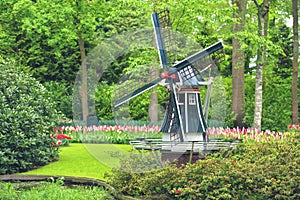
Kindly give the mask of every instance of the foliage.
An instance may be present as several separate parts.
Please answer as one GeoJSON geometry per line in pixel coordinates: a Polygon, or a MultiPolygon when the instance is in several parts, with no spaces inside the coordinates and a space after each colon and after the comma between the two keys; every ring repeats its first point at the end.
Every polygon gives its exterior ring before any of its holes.
{"type": "Polygon", "coordinates": [[[14,173],[28,170],[36,166],[44,165],[51,161],[57,159],[58,155],[57,149],[53,144],[54,140],[51,136],[53,127],[57,126],[57,122],[60,116],[56,110],[55,105],[51,100],[47,98],[46,92],[44,87],[32,77],[25,73],[11,61],[8,61],[0,64],[1,68],[0,81],[0,106],[1,110],[0,117],[0,170],[0,174],[14,173]]]}
{"type": "Polygon", "coordinates": [[[3,46],[1,46],[1,52],[10,58],[14,59],[22,65],[30,66],[33,76],[42,82],[53,80],[57,80],[71,84],[75,77],[75,73],[79,67],[79,53],[76,41],[77,35],[74,28],[70,22],[75,13],[70,4],[65,1],[31,1],[25,0],[17,1],[13,1],[7,2],[1,2],[1,15],[3,35],[0,39],[3,46]]]}
{"type": "Polygon", "coordinates": [[[66,199],[75,200],[96,199],[113,199],[112,195],[109,195],[107,191],[100,187],[87,187],[77,186],[70,188],[64,186],[58,181],[54,183],[47,182],[41,183],[34,187],[29,187],[25,184],[21,184],[17,185],[10,183],[0,183],[0,191],[1,189],[0,199],[5,200],[19,199],[26,200],[38,200],[43,199],[47,200],[66,199]],[[24,186],[24,188],[21,187],[24,186]]]}
{"type": "Polygon", "coordinates": [[[293,133],[286,133],[284,138],[280,140],[263,140],[257,141],[249,139],[242,143],[233,151],[223,150],[198,161],[194,164],[188,164],[179,168],[174,164],[167,165],[166,167],[155,171],[141,173],[125,172],[114,169],[108,180],[110,184],[114,185],[119,192],[135,196],[147,195],[145,198],[151,199],[152,195],[160,195],[161,199],[298,199],[300,194],[299,182],[300,180],[300,171],[299,167],[300,161],[299,157],[300,151],[299,133],[291,132],[293,133]]]}
{"type": "MultiPolygon", "coordinates": [[[[287,124],[289,124],[291,120],[291,102],[290,104],[291,96],[291,89],[290,78],[286,79],[283,79],[273,74],[273,77],[265,76],[263,87],[264,92],[263,101],[262,131],[269,129],[280,131],[286,130],[287,124]]],[[[246,76],[245,79],[245,113],[244,122],[250,127],[253,121],[254,105],[254,98],[253,94],[255,83],[255,79],[250,76],[246,76]]]]}
{"type": "Polygon", "coordinates": [[[233,127],[234,121],[236,120],[236,116],[232,111],[231,105],[232,103],[232,78],[230,77],[224,77],[223,79],[224,83],[223,84],[225,88],[226,104],[226,114],[224,127],[233,127]]]}
{"type": "MultiPolygon", "coordinates": [[[[291,100],[291,77],[284,79],[278,76],[269,70],[266,70],[266,73],[270,73],[264,76],[264,81],[263,88],[264,92],[263,99],[263,107],[262,130],[266,130],[285,131],[287,126],[291,121],[291,104],[289,103],[291,100]]],[[[246,127],[251,127],[253,122],[254,106],[254,95],[255,79],[253,75],[247,74],[245,77],[245,97],[244,110],[245,114],[244,121],[246,127]]],[[[225,126],[234,127],[232,122],[235,116],[234,117],[230,111],[231,109],[231,96],[232,94],[231,77],[223,78],[227,103],[226,105],[227,109],[226,115],[225,126]]]]}
{"type": "Polygon", "coordinates": [[[1,11],[0,15],[1,23],[1,31],[0,40],[2,45],[0,48],[0,53],[16,60],[26,66],[30,66],[32,74],[38,79],[43,82],[48,81],[66,82],[70,87],[74,80],[81,63],[80,59],[79,38],[80,34],[84,42],[84,47],[88,53],[104,38],[132,29],[136,29],[146,24],[149,19],[144,17],[146,12],[149,8],[149,3],[126,1],[109,1],[99,0],[89,1],[79,0],[75,2],[54,0],[50,2],[45,0],[34,1],[24,0],[13,0],[8,2],[4,1],[0,3],[1,11]],[[132,10],[136,10],[133,14],[132,10]]]}
{"type": "Polygon", "coordinates": [[[99,120],[104,120],[102,119],[109,120],[113,119],[112,104],[111,100],[112,98],[113,86],[110,86],[104,81],[100,83],[97,86],[94,96],[96,111],[97,115],[99,118],[99,120]]]}
{"type": "Polygon", "coordinates": [[[66,118],[71,119],[72,119],[72,98],[71,91],[72,93],[71,87],[66,84],[67,83],[63,83],[56,81],[50,81],[42,83],[46,89],[47,97],[51,99],[56,105],[57,110],[64,114],[66,118]]]}
{"type": "MultiPolygon", "coordinates": [[[[231,51],[232,25],[237,22],[231,17],[236,8],[226,0],[210,1],[201,0],[191,1],[186,0],[178,1],[160,1],[156,0],[146,1],[107,1],[101,0],[89,1],[79,0],[75,2],[54,0],[50,1],[11,0],[0,2],[1,11],[0,16],[0,39],[1,43],[0,52],[0,58],[6,57],[13,58],[23,65],[29,66],[33,76],[41,81],[50,92],[49,96],[57,102],[57,108],[69,118],[72,116],[69,96],[70,90],[80,65],[80,56],[78,40],[78,33],[82,34],[87,54],[103,40],[126,31],[136,30],[147,27],[151,27],[150,15],[154,10],[159,12],[167,8],[170,10],[170,16],[173,30],[177,31],[198,42],[201,46],[206,47],[220,39],[223,40],[226,61],[220,64],[220,73],[228,77],[231,73],[231,51]]],[[[248,7],[245,14],[245,29],[234,36],[242,41],[242,48],[245,52],[246,74],[245,88],[246,100],[244,108],[245,114],[244,122],[248,126],[252,126],[253,120],[254,100],[253,96],[254,92],[253,82],[249,76],[255,74],[255,69],[253,64],[258,47],[262,44],[268,44],[268,60],[265,75],[262,129],[282,130],[290,122],[291,108],[290,88],[291,47],[291,30],[286,24],[286,20],[290,17],[291,1],[273,1],[270,10],[270,16],[269,39],[263,40],[257,36],[257,13],[253,1],[248,1],[248,7]],[[276,114],[276,110],[280,110],[280,115],[276,114]]],[[[152,62],[158,58],[154,49],[138,49],[121,56],[108,68],[104,69],[102,78],[95,95],[96,105],[96,112],[100,119],[112,119],[111,102],[109,98],[114,86],[125,73],[133,69],[152,62]]],[[[130,113],[134,119],[147,119],[148,93],[131,101],[131,109],[130,113]],[[136,103],[142,101],[142,106],[136,103]]],[[[227,104],[226,125],[231,126],[231,122],[234,118],[229,109],[231,105],[227,104]]],[[[229,85],[227,92],[231,90],[229,85]]]]}

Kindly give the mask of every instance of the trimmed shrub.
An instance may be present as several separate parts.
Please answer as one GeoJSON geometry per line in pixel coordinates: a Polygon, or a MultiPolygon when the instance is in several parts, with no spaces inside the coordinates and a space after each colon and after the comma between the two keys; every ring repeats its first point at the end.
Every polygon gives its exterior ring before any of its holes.
{"type": "MultiPolygon", "coordinates": [[[[193,164],[188,164],[179,168],[173,164],[157,170],[149,172],[138,173],[130,172],[124,172],[115,168],[112,174],[108,176],[108,182],[113,185],[121,193],[136,196],[141,196],[146,195],[145,198],[153,199],[152,197],[159,195],[159,199],[263,199],[300,199],[300,156],[300,137],[299,133],[285,133],[286,137],[280,140],[243,141],[235,151],[224,150],[209,156],[204,160],[200,160],[193,164]]],[[[130,169],[129,164],[135,162],[128,160],[126,169],[130,169]]]]}
{"type": "Polygon", "coordinates": [[[0,158],[0,174],[7,174],[26,171],[36,166],[44,165],[51,161],[58,158],[58,149],[54,143],[54,139],[52,137],[53,127],[57,127],[56,123],[60,117],[59,113],[55,110],[55,104],[50,101],[45,95],[45,88],[37,81],[29,75],[24,72],[12,62],[8,62],[4,63],[0,63],[1,68],[0,79],[0,158]]]}

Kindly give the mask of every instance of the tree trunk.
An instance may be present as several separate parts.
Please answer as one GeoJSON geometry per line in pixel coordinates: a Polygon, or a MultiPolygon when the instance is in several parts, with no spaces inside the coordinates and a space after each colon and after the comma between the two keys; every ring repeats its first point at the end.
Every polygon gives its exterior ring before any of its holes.
{"type": "Polygon", "coordinates": [[[80,31],[78,31],[78,40],[80,51],[81,61],[81,65],[82,71],[81,78],[82,84],[80,92],[81,96],[82,115],[82,120],[86,122],[87,121],[88,111],[88,101],[87,82],[87,72],[86,63],[85,58],[86,60],[86,54],[84,45],[84,41],[83,39],[80,31]]]}
{"type": "MultiPolygon", "coordinates": [[[[154,89],[149,90],[151,91],[150,103],[148,109],[148,120],[151,122],[158,122],[158,94],[154,89]]],[[[156,46],[156,42],[154,37],[152,40],[152,43],[154,47],[156,46]]],[[[155,70],[154,72],[157,76],[159,73],[159,69],[154,69],[155,70]]]]}
{"type": "MultiPolygon", "coordinates": [[[[244,53],[242,49],[241,48],[241,44],[239,38],[235,37],[232,40],[232,96],[232,110],[235,115],[236,115],[236,119],[234,123],[235,128],[237,126],[242,127],[243,125],[244,109],[243,110],[244,100],[244,53]]],[[[243,30],[244,24],[244,18],[245,14],[244,12],[246,8],[247,2],[247,0],[232,0],[232,4],[237,6],[238,8],[237,12],[233,13],[233,17],[237,19],[237,23],[233,25],[233,35],[234,35],[243,30]]]]}
{"type": "Polygon", "coordinates": [[[298,86],[298,65],[299,47],[298,28],[298,0],[293,0],[292,3],[293,26],[293,65],[292,84],[292,124],[298,124],[298,86]]]}
{"type": "MultiPolygon", "coordinates": [[[[255,103],[254,118],[253,127],[260,130],[261,128],[262,114],[263,82],[263,69],[266,65],[266,46],[264,43],[260,49],[260,47],[258,48],[256,64],[256,75],[255,96],[255,103]]],[[[255,0],[254,1],[258,9],[258,35],[263,39],[267,39],[268,23],[269,9],[270,1],[268,0],[264,0],[262,4],[259,5],[257,1],[255,0]]]]}
{"type": "Polygon", "coordinates": [[[151,122],[158,122],[158,94],[155,90],[154,88],[151,92],[150,102],[148,110],[148,120],[151,122]]]}

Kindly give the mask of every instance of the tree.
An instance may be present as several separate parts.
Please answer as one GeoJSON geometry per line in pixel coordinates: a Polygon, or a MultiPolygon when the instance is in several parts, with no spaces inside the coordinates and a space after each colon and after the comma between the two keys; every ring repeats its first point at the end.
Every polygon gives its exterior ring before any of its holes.
{"type": "Polygon", "coordinates": [[[298,124],[298,65],[299,51],[299,47],[298,28],[298,0],[293,0],[292,3],[293,26],[293,65],[292,84],[292,124],[298,124]]]}
{"type": "Polygon", "coordinates": [[[27,0],[13,1],[2,1],[0,17],[3,36],[0,38],[1,44],[0,50],[2,54],[15,60],[25,66],[30,66],[30,70],[34,77],[42,82],[55,80],[65,82],[72,86],[77,70],[78,72],[80,55],[77,49],[76,35],[73,34],[73,30],[71,17],[73,13],[66,1],[58,1],[54,0],[50,2],[42,0],[36,2],[27,0]]]}
{"type": "MultiPolygon", "coordinates": [[[[255,95],[255,105],[254,118],[254,122],[253,127],[259,129],[261,129],[262,114],[262,106],[263,86],[263,69],[266,65],[266,45],[264,41],[260,46],[257,51],[256,70],[256,74],[255,95]]],[[[268,27],[269,13],[270,0],[265,0],[260,4],[256,1],[258,0],[253,0],[257,8],[258,24],[258,34],[261,38],[266,40],[267,38],[268,27]]]]}
{"type": "Polygon", "coordinates": [[[247,4],[247,0],[232,0],[232,4],[237,7],[237,11],[233,13],[233,17],[238,21],[233,25],[233,33],[234,37],[232,39],[232,112],[236,115],[236,119],[234,122],[234,126],[242,127],[243,125],[244,112],[243,108],[244,102],[244,68],[245,58],[244,53],[241,47],[241,42],[242,38],[237,37],[238,33],[244,29],[244,23],[245,11],[247,4]]]}
{"type": "MultiPolygon", "coordinates": [[[[12,58],[24,66],[30,66],[31,74],[42,82],[53,81],[59,81],[65,83],[69,86],[73,86],[76,75],[81,64],[84,66],[84,62],[86,53],[95,46],[97,41],[95,35],[102,36],[101,31],[104,22],[99,19],[104,19],[105,9],[105,2],[102,0],[88,1],[84,0],[70,1],[66,0],[60,1],[56,0],[50,1],[42,0],[36,1],[24,0],[16,1],[2,2],[0,3],[2,10],[0,17],[3,33],[0,38],[1,44],[0,51],[7,56],[12,58]]],[[[88,102],[87,96],[84,91],[88,89],[82,89],[82,102],[88,102]]],[[[87,109],[84,110],[83,119],[87,116],[87,109]]],[[[87,103],[84,104],[83,108],[87,108],[87,103]]]]}
{"type": "Polygon", "coordinates": [[[84,25],[84,24],[81,19],[84,12],[84,11],[88,10],[85,8],[89,6],[89,1],[79,0],[77,1],[76,2],[76,15],[74,15],[74,17],[76,24],[76,30],[78,38],[77,37],[79,48],[80,53],[81,69],[81,87],[80,92],[81,102],[82,120],[87,122],[87,118],[89,114],[88,103],[89,100],[88,95],[87,71],[86,58],[86,54],[85,41],[83,37],[84,25]]]}

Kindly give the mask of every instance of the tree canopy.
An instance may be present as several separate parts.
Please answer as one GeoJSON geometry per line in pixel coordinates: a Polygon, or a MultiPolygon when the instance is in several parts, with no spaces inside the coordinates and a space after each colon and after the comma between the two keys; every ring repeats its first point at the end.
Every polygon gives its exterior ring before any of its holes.
{"type": "MultiPolygon", "coordinates": [[[[288,22],[292,16],[292,2],[286,1],[270,0],[267,35],[260,37],[257,33],[259,29],[258,22],[258,5],[263,5],[264,1],[260,0],[250,0],[241,2],[247,4],[247,8],[239,13],[238,7],[233,1],[221,0],[198,0],[192,1],[184,0],[180,1],[170,0],[166,1],[156,0],[147,1],[121,0],[116,1],[96,0],[77,0],[73,1],[65,0],[55,0],[51,1],[41,0],[12,0],[0,2],[0,43],[0,58],[6,58],[14,60],[22,66],[27,66],[31,74],[42,83],[53,82],[64,84],[70,93],[76,76],[82,63],[83,54],[88,55],[98,45],[106,39],[128,31],[151,28],[150,14],[156,11],[161,11],[168,8],[170,12],[170,16],[173,30],[181,33],[199,43],[199,46],[206,47],[219,40],[223,41],[226,60],[220,66],[220,73],[225,79],[232,80],[232,68],[238,67],[232,59],[233,43],[233,38],[237,38],[240,44],[238,48],[245,55],[239,62],[243,62],[245,81],[245,97],[244,102],[239,109],[243,112],[241,120],[245,126],[252,126],[254,113],[254,98],[253,77],[257,74],[258,54],[261,47],[265,47],[265,65],[263,69],[262,88],[264,92],[262,98],[262,129],[284,129],[291,120],[292,110],[291,106],[292,98],[291,94],[292,59],[293,55],[292,46],[292,30],[288,22]],[[241,17],[243,18],[243,28],[235,33],[232,28],[238,24],[241,17]]],[[[99,92],[95,91],[96,107],[97,113],[101,114],[101,118],[113,119],[110,108],[110,101],[103,98],[109,98],[110,93],[123,75],[127,72],[146,63],[152,59],[157,59],[155,54],[148,50],[138,50],[121,55],[111,66],[104,71],[99,83],[98,89],[105,89],[105,97],[101,97],[99,92]]],[[[237,119],[231,113],[231,84],[226,84],[228,102],[225,106],[229,109],[227,125],[233,126],[232,120],[237,119]]],[[[145,118],[146,112],[136,106],[135,111],[141,119],[145,118]]],[[[57,87],[52,87],[54,95],[57,87]]],[[[67,115],[71,118],[70,112],[66,111],[67,115]]],[[[69,106],[64,105],[64,109],[69,106]]]]}

